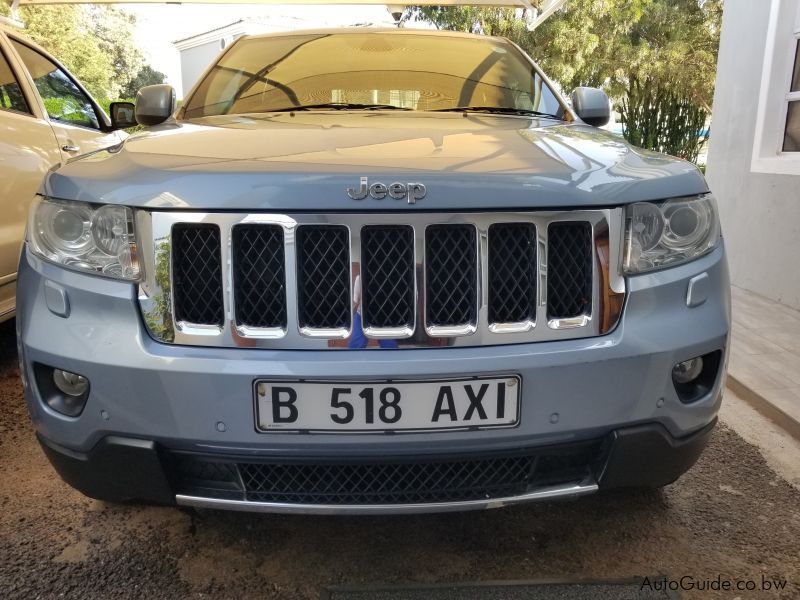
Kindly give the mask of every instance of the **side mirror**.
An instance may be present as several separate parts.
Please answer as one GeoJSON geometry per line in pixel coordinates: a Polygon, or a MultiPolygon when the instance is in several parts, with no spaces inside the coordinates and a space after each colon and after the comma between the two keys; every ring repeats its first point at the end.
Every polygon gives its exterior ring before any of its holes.
{"type": "Polygon", "coordinates": [[[150,126],[159,124],[165,121],[171,116],[175,109],[176,104],[175,91],[169,84],[160,84],[143,87],[139,90],[136,96],[135,105],[135,118],[138,123],[145,126],[150,126]]]}
{"type": "Polygon", "coordinates": [[[111,102],[109,108],[112,128],[116,130],[121,129],[125,129],[134,127],[138,124],[135,118],[135,105],[130,102],[111,102]]]}
{"type": "Polygon", "coordinates": [[[608,123],[611,115],[609,99],[605,92],[597,88],[585,87],[578,87],[573,91],[571,96],[573,109],[579,118],[586,123],[596,127],[600,127],[608,123]]]}

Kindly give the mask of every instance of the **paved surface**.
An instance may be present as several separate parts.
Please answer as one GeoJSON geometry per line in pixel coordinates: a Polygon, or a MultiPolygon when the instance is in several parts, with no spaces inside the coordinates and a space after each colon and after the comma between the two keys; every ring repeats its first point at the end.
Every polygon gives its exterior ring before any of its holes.
{"type": "Polygon", "coordinates": [[[731,355],[729,363],[730,383],[740,395],[766,416],[800,439],[800,312],[784,305],[732,285],[733,321],[731,355]]]}
{"type": "MultiPolygon", "coordinates": [[[[485,512],[411,517],[330,518],[185,511],[173,508],[108,505],[84,498],[59,481],[38,448],[24,408],[14,354],[13,324],[0,324],[0,598],[268,598],[315,599],[326,585],[347,585],[584,578],[624,579],[634,576],[664,574],[675,580],[687,575],[695,581],[738,580],[787,579],[789,585],[780,593],[684,592],[685,598],[800,598],[800,491],[772,471],[759,451],[726,427],[719,428],[701,461],[683,480],[661,492],[600,494],[569,503],[533,505],[485,512]]],[[[750,431],[753,440],[764,432],[750,431]]]]}
{"type": "Polygon", "coordinates": [[[332,589],[324,600],[665,600],[664,592],[646,587],[642,589],[641,581],[637,580],[626,584],[598,583],[574,583],[570,584],[550,583],[518,583],[459,586],[443,585],[422,585],[414,587],[394,588],[332,589]]]}

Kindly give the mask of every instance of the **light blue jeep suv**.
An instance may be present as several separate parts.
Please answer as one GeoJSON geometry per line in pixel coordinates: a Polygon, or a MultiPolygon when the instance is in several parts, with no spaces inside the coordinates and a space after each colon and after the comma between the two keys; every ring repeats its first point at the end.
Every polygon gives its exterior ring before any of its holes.
{"type": "Polygon", "coordinates": [[[62,479],[91,497],[258,511],[353,513],[429,512],[494,507],[535,500],[573,497],[619,486],[663,486],[675,480],[697,460],[715,424],[724,379],[730,324],[728,275],[715,202],[695,165],[637,148],[598,128],[609,120],[609,99],[599,90],[579,87],[568,104],[522,50],[505,39],[427,31],[339,29],[240,38],[223,53],[176,111],[169,86],[145,87],[136,98],[135,117],[146,129],[115,147],[83,157],[50,174],[33,205],[19,271],[18,329],[27,403],[42,446],[62,479]]]}

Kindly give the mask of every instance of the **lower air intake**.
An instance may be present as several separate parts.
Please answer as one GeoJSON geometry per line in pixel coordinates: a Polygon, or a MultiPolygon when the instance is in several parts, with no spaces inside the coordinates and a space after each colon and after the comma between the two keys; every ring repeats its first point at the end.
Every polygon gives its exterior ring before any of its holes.
{"type": "Polygon", "coordinates": [[[336,462],[324,459],[311,463],[277,462],[221,462],[191,455],[174,455],[173,460],[173,474],[179,493],[268,503],[344,505],[406,504],[464,501],[520,495],[536,488],[582,481],[593,476],[604,454],[604,445],[601,439],[558,446],[541,448],[495,456],[455,459],[445,459],[336,462]]]}

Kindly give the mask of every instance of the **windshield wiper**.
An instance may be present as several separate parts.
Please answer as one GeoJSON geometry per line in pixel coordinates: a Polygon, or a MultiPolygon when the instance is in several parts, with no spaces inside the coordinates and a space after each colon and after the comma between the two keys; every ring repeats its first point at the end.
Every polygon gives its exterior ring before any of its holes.
{"type": "Polygon", "coordinates": [[[372,104],[350,103],[343,103],[332,102],[330,103],[324,103],[294,106],[275,109],[271,109],[264,112],[287,112],[311,110],[323,109],[338,110],[402,110],[407,111],[412,109],[388,104],[372,104]]]}
{"type": "Polygon", "coordinates": [[[500,114],[507,114],[527,116],[539,116],[557,119],[561,118],[555,115],[538,111],[519,108],[491,106],[464,106],[462,107],[456,107],[441,109],[436,109],[432,112],[478,112],[500,114]]]}

